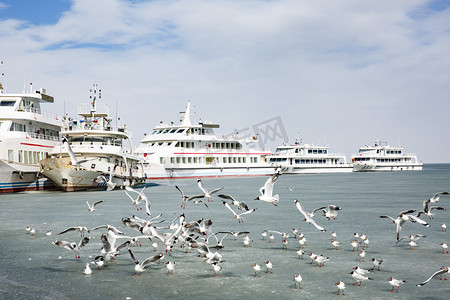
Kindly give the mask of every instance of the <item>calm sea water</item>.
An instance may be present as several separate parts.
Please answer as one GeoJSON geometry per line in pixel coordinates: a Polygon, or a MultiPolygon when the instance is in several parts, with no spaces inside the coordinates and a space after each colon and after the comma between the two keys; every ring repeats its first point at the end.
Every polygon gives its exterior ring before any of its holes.
{"type": "MultiPolygon", "coordinates": [[[[81,239],[76,231],[61,235],[56,234],[69,227],[82,225],[89,228],[105,224],[115,225],[128,235],[137,235],[135,231],[124,227],[121,220],[134,214],[145,218],[143,212],[137,212],[124,191],[63,193],[59,192],[41,192],[0,195],[0,299],[238,299],[245,298],[252,299],[335,298],[337,290],[334,284],[338,280],[346,283],[346,297],[377,299],[392,297],[402,299],[447,299],[450,294],[450,275],[448,281],[433,280],[421,288],[415,287],[444,265],[450,266],[450,255],[442,253],[440,242],[450,243],[449,233],[441,232],[440,224],[444,222],[450,225],[450,196],[442,196],[438,205],[445,207],[447,211],[437,211],[434,219],[425,218],[432,226],[428,228],[411,222],[405,225],[401,235],[421,233],[428,237],[419,240],[416,250],[410,250],[407,242],[395,243],[395,226],[387,219],[379,219],[380,215],[396,216],[400,211],[408,209],[421,209],[423,201],[437,192],[450,190],[450,164],[432,164],[417,172],[328,174],[320,175],[282,175],[275,185],[275,192],[280,195],[279,207],[253,200],[267,178],[203,179],[204,185],[209,189],[224,187],[221,193],[228,193],[257,211],[244,217],[244,224],[239,224],[216,196],[208,208],[189,204],[184,211],[180,206],[180,195],[173,185],[178,184],[188,196],[199,192],[195,179],[170,182],[145,189],[145,193],[151,201],[153,216],[162,213],[166,222],[160,226],[168,226],[174,217],[184,212],[188,221],[211,217],[213,231],[249,231],[253,242],[251,248],[244,248],[241,236],[236,241],[230,236],[224,240],[222,277],[212,277],[211,268],[198,257],[196,252],[187,253],[177,246],[167,260],[177,262],[174,276],[166,276],[166,266],[161,264],[152,266],[139,276],[134,276],[134,263],[126,251],[100,272],[93,268],[93,275],[83,275],[84,265],[101,252],[100,230],[93,232],[91,240],[81,252],[81,259],[75,259],[73,253],[51,243],[58,239],[77,242],[81,239]],[[261,240],[262,230],[290,231],[294,228],[300,229],[307,239],[305,251],[329,256],[329,261],[321,268],[310,264],[310,258],[299,259],[295,251],[299,245],[291,233],[287,249],[283,249],[279,235],[273,245],[261,240]],[[298,199],[308,211],[320,206],[334,204],[342,207],[337,219],[328,221],[318,214],[314,219],[328,230],[324,233],[317,231],[312,225],[306,224],[294,204],[293,199],[298,199]],[[368,260],[373,257],[383,260],[381,271],[370,272],[371,281],[363,282],[362,286],[353,286],[354,281],[349,273],[353,267],[371,268],[372,264],[368,260]],[[365,262],[358,262],[358,256],[350,244],[354,232],[364,233],[370,240],[365,262]],[[263,265],[269,259],[274,265],[273,274],[262,273],[261,277],[255,277],[251,264],[256,263],[263,265]],[[397,294],[390,292],[389,277],[406,280],[397,294]],[[293,276],[296,272],[303,276],[302,290],[294,289],[293,276]],[[104,200],[92,214],[87,211],[86,201],[93,202],[97,200],[104,200]],[[337,232],[337,240],[343,244],[336,252],[331,245],[331,231],[337,232]],[[35,236],[26,235],[25,226],[38,229],[35,236]],[[53,236],[45,235],[48,230],[52,230],[53,236]]],[[[141,247],[132,247],[137,259],[142,260],[155,253],[149,242],[143,241],[141,247]]],[[[158,251],[165,251],[161,244],[158,251]]]]}

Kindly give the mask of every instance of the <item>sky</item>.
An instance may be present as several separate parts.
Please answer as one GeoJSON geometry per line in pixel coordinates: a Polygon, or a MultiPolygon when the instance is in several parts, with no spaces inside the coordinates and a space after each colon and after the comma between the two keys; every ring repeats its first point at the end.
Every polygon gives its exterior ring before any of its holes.
{"type": "Polygon", "coordinates": [[[217,122],[221,126],[215,133],[227,135],[237,131],[242,135],[259,133],[263,146],[273,151],[284,142],[291,144],[299,136],[303,143],[329,146],[332,152],[344,153],[348,159],[362,147],[378,139],[394,146],[401,146],[425,163],[450,163],[450,1],[404,0],[343,0],[339,1],[267,0],[39,0],[0,0],[0,39],[1,81],[9,93],[21,92],[33,82],[33,89],[46,88],[48,94],[55,97],[55,104],[44,104],[43,110],[76,117],[78,103],[88,103],[92,84],[97,83],[102,91],[102,102],[110,106],[112,117],[117,116],[133,133],[134,146],[161,121],[177,123],[189,99],[193,107],[193,120],[217,122]]]}

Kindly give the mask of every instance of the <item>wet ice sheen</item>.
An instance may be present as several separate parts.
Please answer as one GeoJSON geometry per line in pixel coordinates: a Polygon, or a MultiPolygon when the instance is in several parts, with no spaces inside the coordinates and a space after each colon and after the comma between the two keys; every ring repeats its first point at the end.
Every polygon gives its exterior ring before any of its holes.
{"type": "MultiPolygon", "coordinates": [[[[275,184],[274,192],[280,194],[279,207],[253,200],[266,179],[261,177],[241,179],[204,179],[204,185],[209,189],[224,186],[223,193],[230,194],[240,201],[245,201],[250,208],[258,208],[255,212],[245,216],[243,225],[238,223],[216,196],[208,208],[189,203],[185,210],[180,208],[181,200],[178,192],[173,185],[164,185],[148,188],[146,194],[152,203],[153,214],[164,213],[165,224],[169,225],[175,215],[185,212],[187,222],[203,217],[213,219],[212,231],[236,230],[248,230],[253,241],[252,247],[244,249],[241,236],[235,242],[231,236],[224,241],[222,277],[212,277],[211,267],[202,262],[194,253],[186,253],[176,247],[172,256],[168,260],[177,262],[173,276],[166,276],[166,266],[154,265],[138,276],[131,276],[134,272],[134,264],[127,251],[99,273],[93,266],[93,275],[83,275],[85,264],[101,251],[100,230],[93,233],[91,241],[81,252],[81,259],[75,260],[74,253],[51,244],[55,239],[79,242],[80,234],[73,232],[61,236],[55,235],[70,226],[82,225],[90,228],[104,224],[116,225],[127,234],[135,234],[132,230],[123,226],[120,219],[136,214],[145,218],[145,213],[137,211],[123,191],[62,193],[58,192],[9,194],[0,196],[0,230],[1,234],[0,253],[0,298],[5,299],[137,299],[239,299],[245,297],[249,299],[292,299],[300,295],[304,298],[337,298],[335,282],[342,281],[346,284],[345,294],[351,298],[382,299],[389,297],[446,299],[450,291],[450,281],[433,280],[421,288],[415,286],[443,265],[450,266],[450,255],[443,255],[439,243],[450,243],[449,233],[441,233],[441,222],[450,223],[450,197],[444,195],[439,202],[447,211],[437,211],[434,220],[425,219],[431,224],[430,228],[410,223],[404,226],[402,235],[421,233],[428,236],[419,241],[415,251],[409,249],[407,242],[395,244],[395,227],[389,220],[378,218],[383,214],[395,216],[399,211],[412,208],[421,209],[423,200],[439,191],[450,190],[450,165],[426,165],[422,172],[329,174],[317,175],[283,175],[275,184]],[[274,245],[261,241],[261,230],[289,231],[297,227],[307,238],[306,252],[321,254],[331,259],[321,268],[309,264],[309,258],[299,259],[295,251],[299,243],[291,237],[286,250],[282,248],[281,239],[277,234],[274,245]],[[308,212],[319,206],[334,204],[341,206],[337,220],[327,220],[318,214],[313,218],[328,230],[325,234],[311,226],[301,221],[302,217],[294,204],[293,199],[298,199],[308,212]],[[348,273],[356,266],[368,269],[372,266],[368,260],[373,257],[384,260],[380,272],[372,272],[373,281],[363,283],[361,287],[352,286],[353,280],[348,273]],[[354,232],[363,233],[370,239],[365,262],[359,264],[350,244],[354,232]],[[273,262],[273,274],[262,273],[261,277],[253,277],[252,263],[260,263],[263,267],[266,260],[273,262]],[[396,295],[390,292],[389,277],[406,280],[396,295]],[[105,200],[91,214],[87,210],[86,201],[105,200]],[[335,231],[342,245],[336,252],[331,244],[331,231],[335,231]],[[294,289],[293,276],[298,272],[303,277],[302,290],[294,289]],[[27,236],[24,228],[28,225],[38,230],[35,237],[27,236]],[[46,236],[47,230],[52,230],[53,236],[46,236]]],[[[150,243],[142,240],[143,246],[132,249],[139,260],[155,254],[150,243]]],[[[189,195],[198,193],[196,179],[175,181],[189,195]]],[[[158,250],[165,251],[161,244],[158,250]]]]}

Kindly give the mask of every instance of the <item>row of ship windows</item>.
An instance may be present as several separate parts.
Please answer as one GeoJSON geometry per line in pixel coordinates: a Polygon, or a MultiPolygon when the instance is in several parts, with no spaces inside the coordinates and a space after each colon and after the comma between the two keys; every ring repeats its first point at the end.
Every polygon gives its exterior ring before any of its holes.
{"type": "MultiPolygon", "coordinates": [[[[171,157],[167,160],[172,164],[202,164],[223,163],[225,164],[230,163],[238,164],[241,163],[247,163],[247,157],[171,157]]],[[[250,163],[258,163],[258,157],[250,157],[249,160],[250,163]]],[[[160,163],[165,165],[166,161],[165,157],[160,157],[160,163]]]]}
{"type": "MultiPolygon", "coordinates": [[[[242,146],[240,143],[232,142],[215,142],[206,144],[207,149],[208,148],[217,149],[236,149],[238,150],[242,148],[242,146]]],[[[195,143],[193,142],[164,142],[160,141],[162,142],[154,142],[149,145],[152,146],[172,146],[184,148],[195,148],[195,143]]]]}
{"type": "Polygon", "coordinates": [[[11,163],[15,162],[27,164],[38,164],[40,160],[47,158],[48,158],[48,152],[31,151],[21,150],[18,151],[18,156],[16,157],[15,155],[16,151],[9,149],[8,152],[8,162],[11,163]]]}
{"type": "MultiPolygon", "coordinates": [[[[296,159],[294,160],[295,164],[325,164],[327,160],[323,159],[296,159]]],[[[287,160],[287,158],[270,158],[270,162],[273,163],[286,162],[287,160]]]]}
{"type": "Polygon", "coordinates": [[[175,128],[171,129],[167,129],[155,130],[151,133],[152,135],[157,134],[167,134],[178,133],[182,133],[186,132],[186,134],[195,134],[204,135],[209,133],[209,130],[202,128],[175,128]]]}
{"type": "MultiPolygon", "coordinates": [[[[390,162],[388,163],[401,162],[405,160],[401,159],[397,159],[391,158],[393,159],[376,159],[376,160],[378,163],[382,162],[390,162]]],[[[372,159],[370,158],[354,158],[353,161],[356,162],[370,161],[372,159]]]]}

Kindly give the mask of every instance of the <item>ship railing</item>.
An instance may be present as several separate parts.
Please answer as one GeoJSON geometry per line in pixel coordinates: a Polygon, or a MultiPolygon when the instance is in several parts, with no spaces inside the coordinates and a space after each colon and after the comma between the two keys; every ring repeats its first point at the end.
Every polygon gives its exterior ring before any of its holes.
{"type": "Polygon", "coordinates": [[[27,138],[40,139],[52,141],[58,141],[60,140],[58,136],[53,136],[47,135],[36,133],[27,133],[27,138]]]}
{"type": "Polygon", "coordinates": [[[20,108],[20,107],[16,109],[16,111],[23,112],[27,112],[41,115],[45,118],[51,120],[55,120],[60,121],[64,118],[63,117],[56,114],[45,111],[43,111],[39,108],[28,107],[26,108],[20,108]]]}

